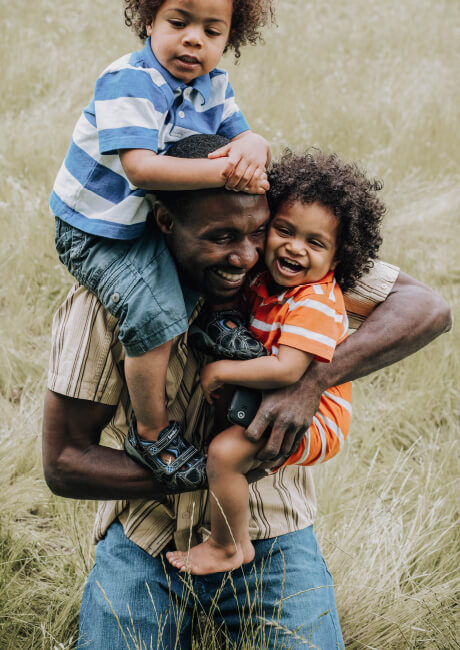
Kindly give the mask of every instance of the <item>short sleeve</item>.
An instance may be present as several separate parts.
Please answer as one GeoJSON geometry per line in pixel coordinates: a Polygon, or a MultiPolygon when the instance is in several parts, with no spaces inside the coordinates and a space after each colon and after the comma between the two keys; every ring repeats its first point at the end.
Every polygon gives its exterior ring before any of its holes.
{"type": "Polygon", "coordinates": [[[48,383],[48,388],[54,392],[71,397],[112,405],[117,405],[124,383],[119,370],[119,364],[123,356],[122,346],[118,339],[117,319],[104,309],[98,299],[83,286],[75,284],[53,318],[52,339],[48,383]]]}
{"type": "Polygon", "coordinates": [[[232,139],[241,133],[250,129],[249,125],[246,120],[243,114],[240,110],[235,100],[233,88],[227,78],[227,83],[225,93],[224,105],[221,122],[217,133],[229,139],[232,139]]]}
{"type": "Polygon", "coordinates": [[[337,343],[345,337],[348,329],[347,319],[345,315],[342,296],[337,293],[332,301],[326,294],[320,295],[310,291],[288,300],[286,306],[288,310],[280,326],[281,330],[278,345],[286,345],[312,354],[320,361],[328,362],[332,359],[337,343]]]}
{"type": "Polygon", "coordinates": [[[382,302],[388,297],[399,274],[400,269],[392,264],[379,260],[374,260],[372,268],[362,276],[354,288],[344,293],[345,308],[346,308],[349,320],[349,327],[356,330],[370,314],[377,305],[382,302]]]}
{"type": "Polygon", "coordinates": [[[99,149],[101,154],[115,154],[120,149],[128,149],[137,148],[158,151],[158,134],[164,115],[167,110],[167,102],[160,86],[154,83],[149,73],[145,69],[128,67],[120,70],[106,72],[97,80],[94,97],[94,110],[99,141],[99,149]]]}

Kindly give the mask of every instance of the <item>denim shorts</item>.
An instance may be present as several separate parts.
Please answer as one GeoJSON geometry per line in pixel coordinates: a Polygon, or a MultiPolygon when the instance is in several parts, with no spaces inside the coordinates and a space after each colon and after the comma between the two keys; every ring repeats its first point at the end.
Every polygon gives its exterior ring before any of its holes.
{"type": "Polygon", "coordinates": [[[202,576],[188,576],[180,573],[165,559],[164,552],[175,547],[170,543],[157,557],[152,557],[126,537],[120,523],[116,521],[109,528],[104,539],[97,544],[95,564],[86,583],[81,606],[79,640],[76,647],[82,650],[133,650],[138,649],[191,650],[193,633],[197,641],[195,647],[211,646],[209,619],[223,635],[223,646],[238,650],[245,648],[262,648],[269,650],[316,648],[323,650],[343,650],[344,646],[336,606],[332,579],[319,548],[312,526],[271,539],[254,541],[255,561],[228,574],[220,573],[202,576]]]}
{"type": "Polygon", "coordinates": [[[97,296],[106,309],[119,320],[119,337],[128,356],[138,356],[185,332],[188,326],[187,312],[175,265],[161,233],[153,229],[136,240],[117,240],[91,235],[76,228],[56,217],[56,246],[60,259],[77,281],[97,296]]]}

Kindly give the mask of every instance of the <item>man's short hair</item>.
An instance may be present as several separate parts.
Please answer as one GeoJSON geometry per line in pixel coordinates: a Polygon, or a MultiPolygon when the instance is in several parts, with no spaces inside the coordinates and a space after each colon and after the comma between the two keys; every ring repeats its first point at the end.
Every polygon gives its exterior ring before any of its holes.
{"type": "MultiPolygon", "coordinates": [[[[174,143],[170,147],[167,152],[167,156],[190,159],[206,159],[210,153],[224,146],[230,142],[228,138],[215,134],[196,134],[174,143]]],[[[172,214],[180,219],[187,211],[187,207],[200,190],[185,190],[171,191],[159,190],[155,192],[156,198],[163,203],[172,214]]]]}

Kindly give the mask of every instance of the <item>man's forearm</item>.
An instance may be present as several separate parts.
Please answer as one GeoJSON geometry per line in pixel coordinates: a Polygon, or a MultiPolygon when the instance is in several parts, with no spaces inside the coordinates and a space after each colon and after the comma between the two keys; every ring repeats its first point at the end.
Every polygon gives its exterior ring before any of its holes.
{"type": "Polygon", "coordinates": [[[165,489],[156,484],[151,474],[147,469],[136,463],[122,451],[99,445],[100,433],[113,414],[114,407],[84,401],[67,397],[48,391],[45,401],[45,413],[43,429],[43,462],[46,482],[53,492],[63,497],[85,499],[116,499],[151,498],[160,499],[165,493],[165,489]]]}
{"type": "Polygon", "coordinates": [[[380,304],[359,329],[357,333],[350,336],[337,347],[332,362],[328,364],[313,362],[307,372],[314,374],[319,384],[324,390],[331,386],[357,379],[394,363],[412,354],[449,329],[451,325],[450,311],[446,302],[436,293],[424,285],[401,273],[393,291],[384,302],[380,304]]]}
{"type": "Polygon", "coordinates": [[[309,427],[318,408],[322,393],[329,387],[362,377],[398,361],[413,353],[450,328],[451,320],[449,307],[441,297],[425,285],[401,273],[388,298],[375,309],[358,331],[338,346],[331,363],[312,362],[302,379],[292,386],[265,394],[256,416],[245,433],[250,439],[259,440],[268,427],[272,427],[265,447],[257,454],[261,461],[286,456],[297,448],[305,430],[309,427]]]}

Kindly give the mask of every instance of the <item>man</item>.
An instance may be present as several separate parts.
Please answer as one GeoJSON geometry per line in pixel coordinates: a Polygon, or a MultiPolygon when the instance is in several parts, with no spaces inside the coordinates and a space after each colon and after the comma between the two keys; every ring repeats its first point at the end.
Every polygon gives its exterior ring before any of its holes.
{"type": "MultiPolygon", "coordinates": [[[[312,530],[316,505],[310,468],[291,466],[250,485],[250,531],[256,552],[255,562],[227,575],[190,576],[185,582],[163,558],[165,552],[175,547],[185,550],[208,529],[207,492],[171,495],[153,480],[148,470],[132,461],[122,450],[130,413],[129,400],[123,376],[123,352],[117,337],[117,322],[91,294],[77,284],[56,316],[44,426],[44,466],[47,483],[54,492],[66,497],[102,499],[96,522],[96,563],[85,587],[80,620],[80,643],[92,649],[138,647],[189,648],[194,616],[213,618],[223,634],[240,646],[275,647],[290,639],[279,628],[294,630],[314,646],[326,649],[343,646],[331,581],[312,530]],[[111,448],[99,445],[103,427],[111,448]]],[[[380,262],[349,297],[349,306],[356,316],[370,314],[358,332],[337,347],[332,364],[313,363],[299,384],[267,395],[246,434],[257,439],[273,424],[261,457],[273,466],[294,449],[316,411],[320,395],[327,388],[367,374],[409,355],[449,327],[449,311],[443,300],[431,290],[390,266],[380,262]]],[[[191,323],[201,307],[197,295],[222,303],[237,295],[246,274],[259,261],[269,214],[266,197],[216,190],[161,195],[153,210],[157,226],[163,233],[185,288],[191,323]]],[[[203,360],[187,346],[187,334],[175,340],[168,368],[166,389],[169,418],[182,422],[188,441],[203,449],[212,434],[212,419],[198,383],[199,369],[203,360]]],[[[188,149],[182,141],[180,155],[205,157],[214,147],[207,136],[196,136],[188,149]]],[[[160,246],[151,255],[162,255],[160,246]]]]}

